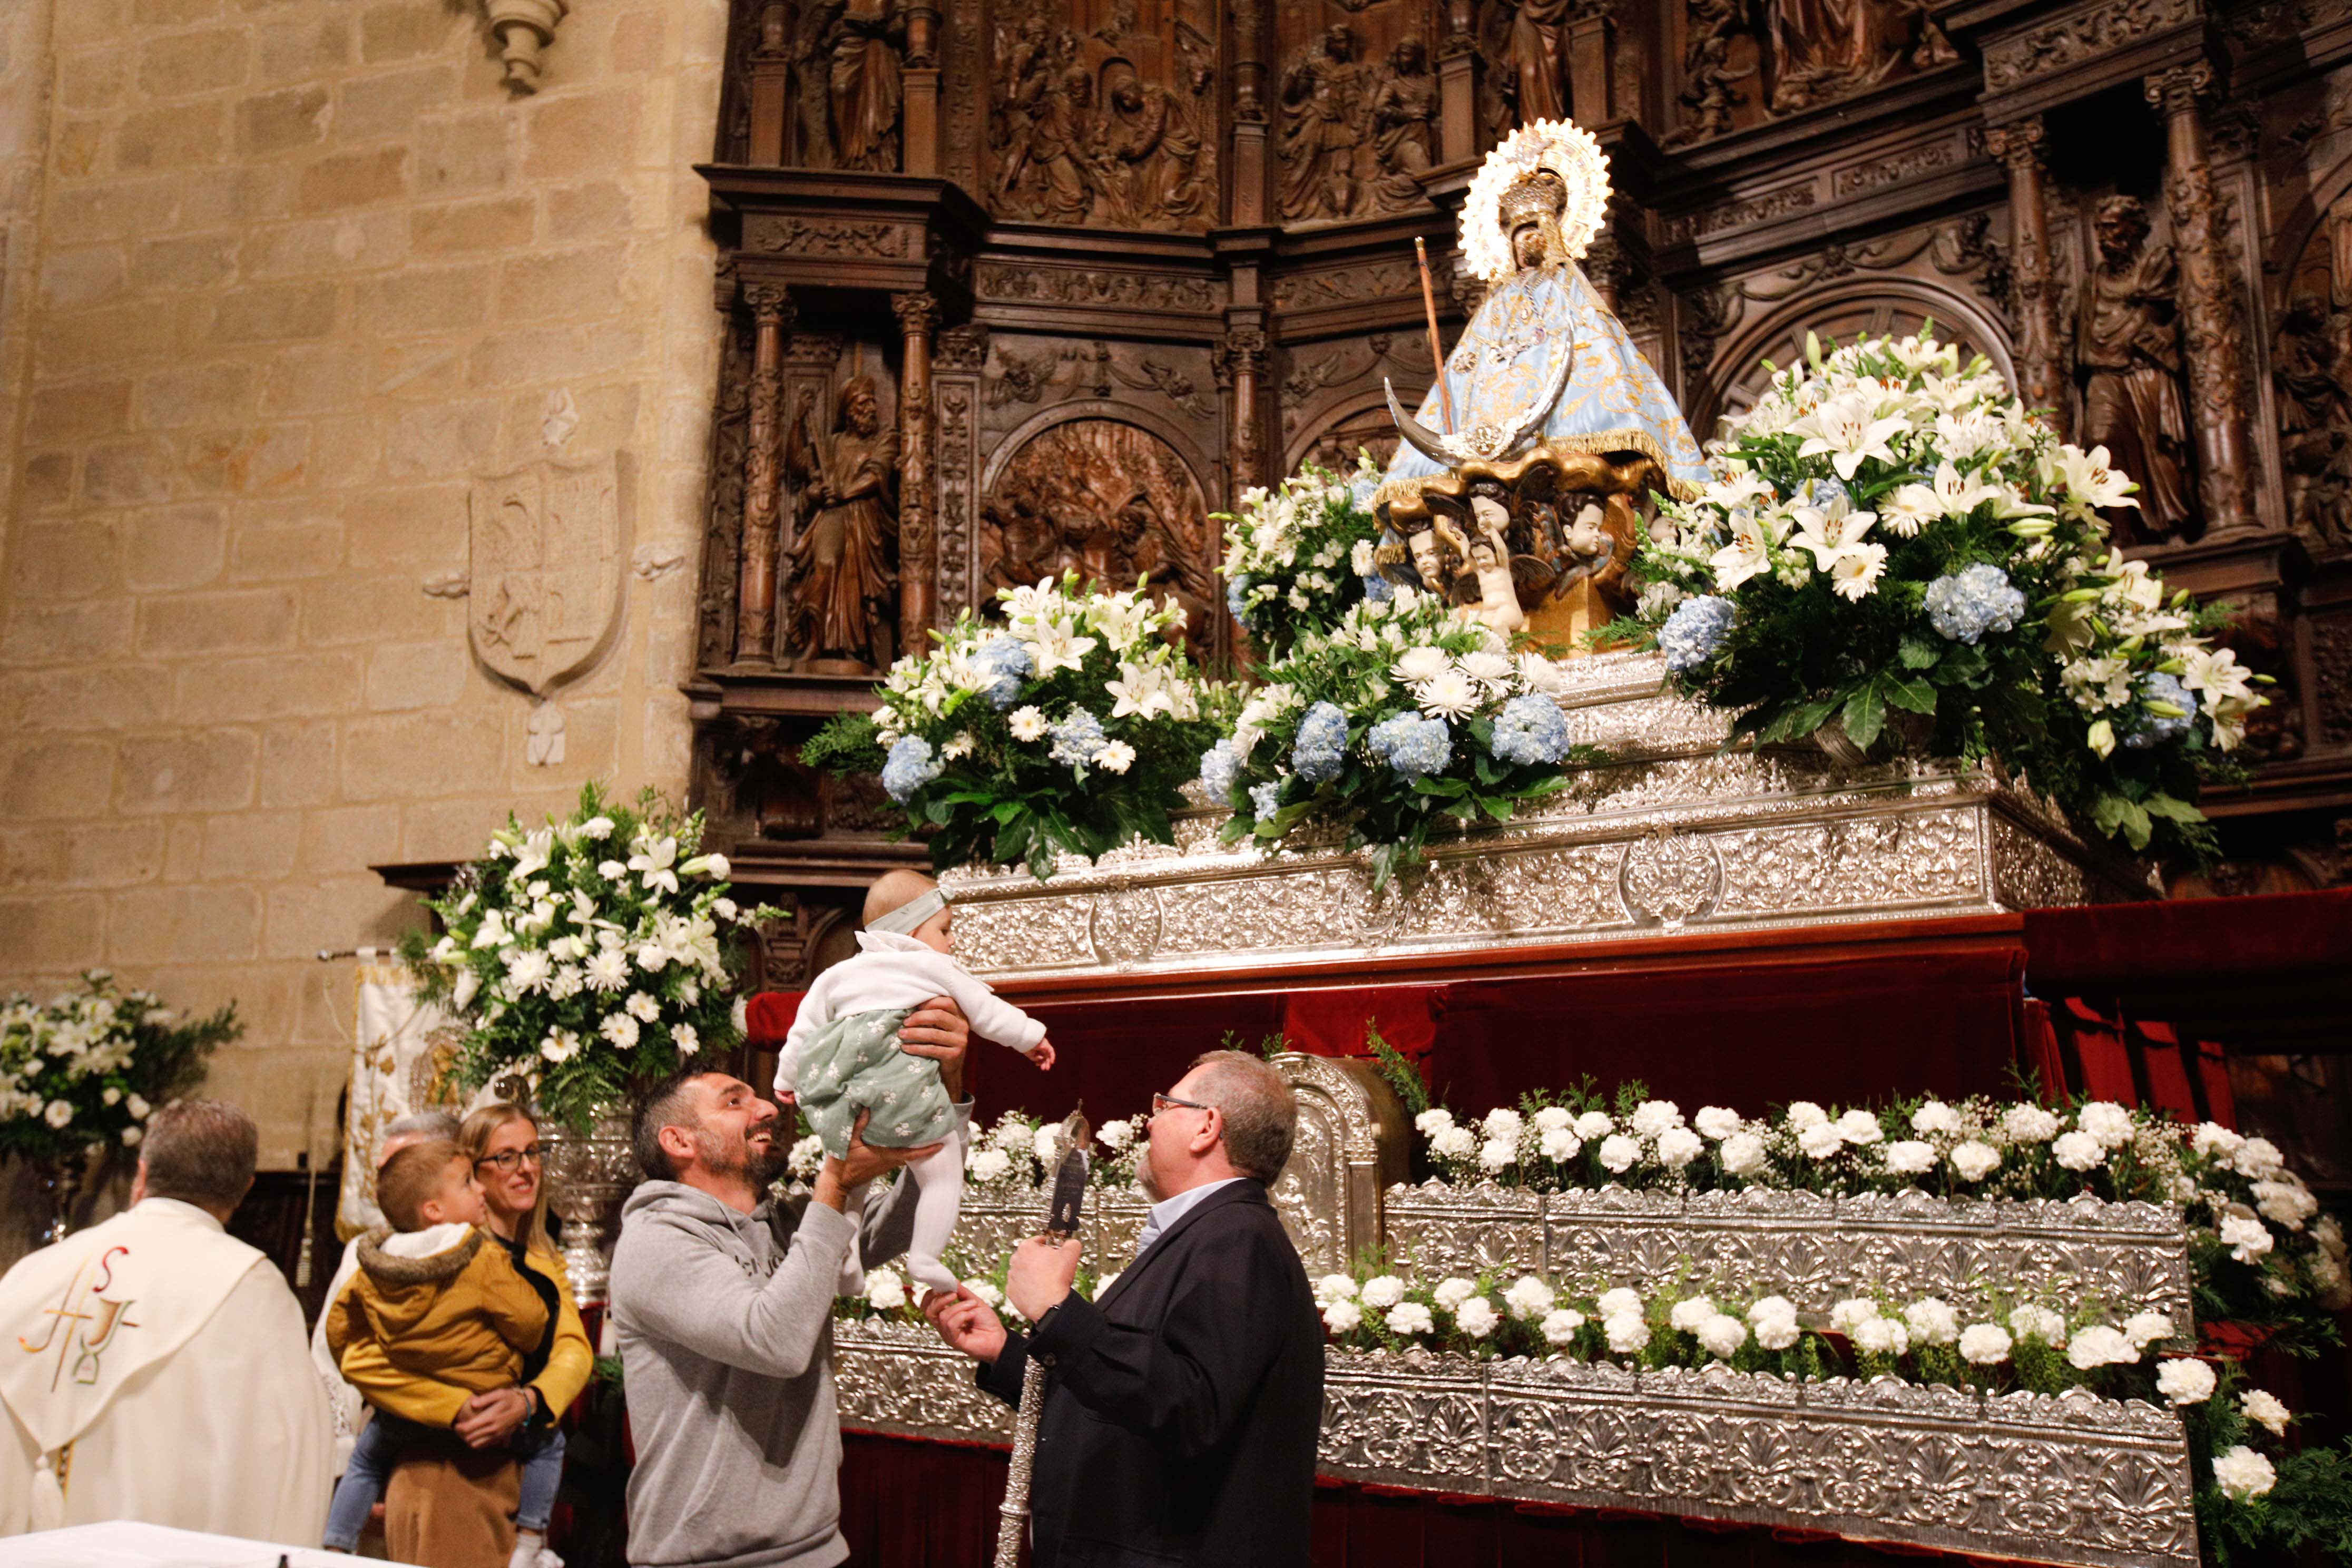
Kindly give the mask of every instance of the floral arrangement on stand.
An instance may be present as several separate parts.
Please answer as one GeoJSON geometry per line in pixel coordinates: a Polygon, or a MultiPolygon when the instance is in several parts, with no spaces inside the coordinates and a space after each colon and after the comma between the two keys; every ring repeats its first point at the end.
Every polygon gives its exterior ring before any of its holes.
{"type": "Polygon", "coordinates": [[[1386,598],[1391,586],[1374,569],[1373,553],[1383,531],[1369,502],[1381,476],[1365,453],[1356,475],[1345,478],[1309,462],[1271,491],[1255,487],[1243,492],[1237,512],[1214,514],[1225,525],[1227,550],[1220,569],[1226,580],[1227,608],[1265,660],[1282,659],[1303,639],[1332,629],[1349,607],[1368,598],[1386,598]]]}
{"type": "Polygon", "coordinates": [[[403,943],[404,959],[420,978],[420,995],[447,1007],[467,1027],[449,1073],[468,1090],[509,1074],[524,1079],[548,1114],[580,1134],[618,1104],[633,1086],[661,1077],[697,1054],[730,1047],[742,1037],[742,1018],[733,998],[742,963],[733,936],[782,913],[769,905],[742,909],[730,897],[726,857],[702,851],[703,815],[681,813],[647,789],[634,807],[613,803],[591,782],[570,816],[527,831],[515,819],[490,838],[484,858],[461,868],[446,895],[427,900],[443,934],[412,933],[403,943]]]}
{"type": "Polygon", "coordinates": [[[1000,592],[1001,624],[964,612],[928,652],[899,658],[877,690],[883,704],[872,713],[839,714],[803,747],[802,762],[845,775],[878,773],[890,798],[906,811],[908,832],[929,829],[933,866],[941,870],[976,860],[1026,866],[1041,881],[1050,878],[1058,853],[1096,857],[1131,840],[1172,843],[1170,813],[1184,805],[1181,789],[1230,705],[1224,687],[1202,679],[1181,643],[1184,609],[1152,600],[1141,588],[1107,594],[1072,575],[1000,592]]]}
{"type": "Polygon", "coordinates": [[[0,1151],[54,1167],[99,1149],[136,1148],[152,1110],[190,1091],[200,1082],[212,1050],[243,1033],[233,1002],[203,1017],[183,1022],[151,990],[121,988],[109,971],[95,968],[81,974],[81,986],[42,1004],[20,993],[0,1003],[0,1151]]]}
{"type": "Polygon", "coordinates": [[[1390,597],[1360,600],[1327,635],[1306,638],[1264,672],[1265,682],[1244,703],[1229,735],[1200,756],[1201,786],[1234,814],[1222,832],[1227,843],[1248,837],[1269,848],[1313,832],[1341,832],[1349,849],[1370,846],[1376,889],[1417,859],[1430,832],[1446,820],[1508,822],[1517,808],[1567,786],[1561,764],[1573,752],[1564,714],[1549,693],[1559,689],[1557,670],[1537,653],[1517,653],[1489,628],[1457,616],[1434,595],[1399,586],[1390,597]]]}
{"type": "Polygon", "coordinates": [[[2211,831],[2194,805],[2201,781],[2238,776],[2225,755],[2240,742],[2259,680],[2210,637],[2227,612],[2200,605],[2114,549],[2100,510],[2137,505],[2102,447],[2086,453],[2060,440],[1979,357],[1963,367],[1956,348],[1922,334],[1860,340],[1827,354],[1809,337],[1807,363],[1776,371],[1757,404],[1709,447],[1717,478],[1694,502],[1667,504],[1633,562],[1639,609],[1606,635],[1660,648],[1678,689],[1738,712],[1737,731],[1769,744],[1830,731],[1865,752],[1891,728],[1937,754],[1996,759],[2096,831],[2140,848],[2210,853],[2211,831]]]}
{"type": "Polygon", "coordinates": [[[1414,1118],[1425,1166],[1443,1181],[1463,1184],[1485,1182],[1549,1193],[1604,1187],[1801,1190],[1842,1195],[1916,1189],[1951,1198],[2066,1199],[2086,1193],[2107,1200],[2179,1204],[2189,1222],[2200,1320],[2260,1324],[2284,1348],[2334,1340],[2334,1313],[2352,1305],[2345,1235],[2273,1143],[2208,1122],[2192,1127],[2108,1101],[2079,1100],[2056,1109],[2032,1101],[1909,1100],[1887,1110],[1827,1108],[1801,1100],[1770,1119],[1748,1119],[1727,1108],[1705,1107],[1692,1116],[1633,1083],[1605,1102],[1587,1086],[1558,1097],[1538,1093],[1472,1120],[1433,1105],[1414,1118]]]}

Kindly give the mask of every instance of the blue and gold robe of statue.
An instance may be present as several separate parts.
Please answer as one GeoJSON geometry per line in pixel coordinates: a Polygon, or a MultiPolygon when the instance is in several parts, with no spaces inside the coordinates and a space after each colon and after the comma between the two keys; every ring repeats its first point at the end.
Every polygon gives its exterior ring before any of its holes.
{"type": "MultiPolygon", "coordinates": [[[[1664,468],[1673,493],[1687,499],[1710,478],[1692,432],[1655,372],[1630,341],[1619,319],[1601,302],[1579,268],[1570,263],[1518,271],[1494,286],[1447,360],[1444,379],[1452,394],[1454,432],[1486,422],[1502,427],[1517,422],[1552,383],[1559,354],[1573,355],[1563,390],[1533,440],[1567,451],[1639,451],[1664,468]]],[[[1417,493],[1422,481],[1449,471],[1406,441],[1402,442],[1377,493],[1381,501],[1417,493]]],[[[1418,420],[1432,430],[1447,429],[1440,390],[1433,385],[1419,407],[1418,420]]]]}

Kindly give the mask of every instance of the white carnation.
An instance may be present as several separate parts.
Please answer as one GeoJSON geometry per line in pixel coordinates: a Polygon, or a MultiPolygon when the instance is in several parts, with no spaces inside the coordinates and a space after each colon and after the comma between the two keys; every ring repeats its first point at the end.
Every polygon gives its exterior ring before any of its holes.
{"type": "Polygon", "coordinates": [[[1360,1298],[1367,1308],[1384,1311],[1402,1303],[1407,1291],[1404,1281],[1396,1276],[1385,1275],[1376,1277],[1365,1282],[1359,1292],[1360,1298]]]}
{"type": "Polygon", "coordinates": [[[1906,1325],[1893,1319],[1874,1316],[1856,1324],[1851,1336],[1857,1349],[1864,1353],[1900,1356],[1906,1354],[1909,1347],[1909,1332],[1906,1325]]]}
{"type": "Polygon", "coordinates": [[[1630,1118],[1630,1126],[1636,1136],[1654,1141],[1669,1128],[1678,1128],[1684,1125],[1684,1117],[1674,1101],[1654,1100],[1642,1102],[1630,1118]]]}
{"type": "Polygon", "coordinates": [[[2069,1170],[2086,1173],[2104,1164],[2107,1150],[2095,1137],[2086,1132],[2077,1131],[2061,1134],[2053,1144],[2053,1157],[2059,1165],[2069,1170]]]}
{"type": "Polygon", "coordinates": [[[1618,1287],[1601,1294],[1596,1303],[1596,1310],[1604,1318],[1630,1315],[1638,1317],[1643,1315],[1643,1305],[1640,1293],[1629,1288],[1618,1287]]]}
{"type": "Polygon", "coordinates": [[[2077,1125],[2080,1131],[2093,1136],[2105,1149],[2119,1149],[2130,1142],[2134,1134],[2134,1120],[2129,1110],[2118,1104],[2108,1101],[2094,1101],[2084,1104],[2077,1115],[2077,1125]]]}
{"type": "Polygon", "coordinates": [[[1460,1277],[1448,1277],[1441,1281],[1432,1292],[1434,1302],[1440,1310],[1454,1311],[1460,1304],[1476,1294],[1477,1288],[1474,1280],[1460,1277]]]}
{"type": "Polygon", "coordinates": [[[1571,1129],[1574,1118],[1565,1107],[1547,1106],[1537,1110],[1530,1119],[1531,1124],[1540,1132],[1563,1131],[1571,1129]]]}
{"type": "Polygon", "coordinates": [[[1620,1314],[1605,1317],[1601,1328],[1609,1349],[1617,1354],[1633,1354],[1647,1347],[1651,1335],[1646,1322],[1642,1317],[1633,1314],[1620,1314]]]}
{"type": "Polygon", "coordinates": [[[1775,1295],[1762,1298],[1749,1306],[1747,1313],[1759,1347],[1768,1351],[1784,1351],[1793,1346],[1801,1335],[1795,1306],[1784,1297],[1775,1295]]]}
{"type": "Polygon", "coordinates": [[[1950,1344],[1958,1338],[1960,1328],[1955,1310],[1941,1299],[1929,1297],[1912,1302],[1904,1309],[1904,1320],[1913,1337],[1922,1342],[1933,1345],[1950,1344]]]}
{"type": "Polygon", "coordinates": [[[1723,1168],[1727,1173],[1739,1176],[1751,1176],[1760,1173],[1768,1167],[1769,1159],[1763,1140],[1755,1133],[1740,1131],[1725,1139],[1720,1146],[1719,1159],[1723,1168]]]}
{"type": "Polygon", "coordinates": [[[1405,1301],[1400,1303],[1388,1312],[1384,1321],[1391,1332],[1402,1336],[1432,1333],[1434,1329],[1434,1321],[1429,1308],[1417,1302],[1405,1301]]]}
{"type": "Polygon", "coordinates": [[[1930,1143],[1915,1140],[1901,1140],[1887,1144],[1883,1155],[1886,1170],[1891,1173],[1901,1175],[1919,1175],[1932,1170],[1937,1163],[1936,1152],[1930,1143]]]}
{"type": "Polygon", "coordinates": [[[2121,1331],[2106,1325],[2094,1325],[2079,1330],[2068,1348],[2069,1363],[2079,1370],[2089,1370],[2107,1364],[2131,1364],[2139,1360],[2139,1351],[2121,1331]]]}
{"type": "Polygon", "coordinates": [[[1523,1130],[1523,1119],[1517,1110],[1506,1107],[1490,1110],[1481,1121],[1480,1130],[1488,1140],[1517,1140],[1523,1130]]]}
{"type": "Polygon", "coordinates": [[[1820,1104],[1808,1100],[1798,1100],[1787,1107],[1786,1121],[1792,1127],[1800,1129],[1824,1123],[1830,1119],[1820,1104]]]}
{"type": "Polygon", "coordinates": [[[1414,1122],[1416,1130],[1425,1137],[1433,1137],[1436,1133],[1454,1126],[1454,1120],[1450,1110],[1441,1107],[1434,1107],[1417,1114],[1414,1122]]]}
{"type": "Polygon", "coordinates": [[[2007,1360],[2012,1347],[2011,1335],[1997,1324],[1987,1322],[1970,1325],[1962,1331],[1958,1342],[1960,1355],[1972,1364],[1984,1365],[1997,1364],[2007,1360]]]}
{"type": "Polygon", "coordinates": [[[2275,1436],[2284,1436],[2292,1417],[2287,1406],[2273,1394],[2260,1389],[2248,1389],[2240,1395],[2240,1408],[2247,1419],[2263,1426],[2275,1436]]]}
{"type": "Polygon", "coordinates": [[[2149,1344],[2170,1338],[2173,1332],[2173,1323],[2166,1313],[2146,1310],[2133,1315],[2123,1324],[2123,1331],[2136,1346],[2144,1349],[2149,1344]]]}
{"type": "Polygon", "coordinates": [[[1580,1139],[1589,1142],[1608,1136],[1613,1129],[1613,1121],[1607,1113],[1597,1110],[1589,1110],[1578,1116],[1573,1124],[1573,1130],[1580,1139]]]}
{"type": "Polygon", "coordinates": [[[1458,1159],[1469,1157],[1478,1149],[1478,1142],[1475,1135],[1469,1128],[1450,1126],[1440,1130],[1431,1139],[1431,1150],[1433,1154],[1442,1157],[1458,1159]]]}
{"type": "Polygon", "coordinates": [[[1544,1159],[1556,1163],[1563,1163],[1574,1158],[1581,1151],[1582,1143],[1572,1131],[1566,1129],[1545,1130],[1539,1137],[1539,1152],[1544,1159]]]}
{"type": "Polygon", "coordinates": [[[1353,1331],[1361,1325],[1363,1315],[1361,1308],[1353,1300],[1337,1300],[1325,1304],[1322,1315],[1327,1329],[1333,1333],[1343,1335],[1353,1331]]]}
{"type": "Polygon", "coordinates": [[[1002,1179],[1011,1172],[1011,1158],[1001,1150],[992,1148],[975,1149],[967,1158],[967,1171],[976,1182],[986,1183],[1002,1179]]]}
{"type": "Polygon", "coordinates": [[[908,1304],[908,1295],[905,1279],[895,1269],[886,1267],[869,1271],[866,1278],[866,1300],[875,1310],[887,1311],[902,1309],[908,1304]]]}
{"type": "Polygon", "coordinates": [[[2236,1445],[2212,1461],[2214,1481],[2227,1496],[2237,1501],[2248,1501],[2266,1494],[2275,1483],[2275,1470],[2269,1459],[2247,1446],[2236,1445]]]}
{"type": "Polygon", "coordinates": [[[1961,1122],[1958,1114],[1949,1104],[1930,1099],[1913,1110],[1910,1120],[1911,1130],[1923,1136],[1952,1133],[1958,1131],[1961,1122]]]}
{"type": "Polygon", "coordinates": [[[2219,1233],[2221,1243],[2231,1249],[2231,1255],[2237,1262],[2249,1263],[2273,1249],[2274,1239],[2267,1226],[2259,1219],[2226,1214],[2220,1221],[2219,1233]]]}
{"type": "Polygon", "coordinates": [[[1505,1303],[1514,1316],[1523,1321],[1533,1321],[1549,1313],[1557,1302],[1557,1294],[1551,1287],[1536,1276],[1527,1274],[1515,1281],[1504,1294],[1505,1303]]]}
{"type": "Polygon", "coordinates": [[[1716,1305],[1709,1297],[1702,1294],[1680,1300],[1670,1309],[1669,1321],[1672,1327],[1680,1331],[1692,1332],[1703,1322],[1717,1312],[1716,1305]]]}
{"type": "Polygon", "coordinates": [[[2265,1180],[2275,1176],[2284,1169],[2284,1157],[2278,1147],[2268,1139],[2257,1136],[2246,1139],[2232,1154],[2230,1163],[2239,1173],[2252,1180],[2265,1180]]]}
{"type": "Polygon", "coordinates": [[[1501,1320],[1492,1305],[1485,1297],[1473,1296],[1460,1303],[1454,1310],[1454,1324],[1459,1331],[1474,1339],[1484,1339],[1494,1331],[1501,1320]]]}
{"type": "Polygon", "coordinates": [[[1845,1142],[1859,1147],[1878,1143],[1885,1134],[1878,1116],[1865,1110],[1856,1109],[1845,1111],[1835,1123],[1840,1135],[1845,1142]]]}
{"type": "Polygon", "coordinates": [[[2174,1406],[2205,1402],[2213,1394],[2217,1385],[2217,1377],[2211,1366],[2202,1360],[2184,1357],[2165,1360],[2157,1367],[2156,1388],[2174,1406]]]}
{"type": "Polygon", "coordinates": [[[1696,1335],[1702,1347],[1717,1358],[1729,1359],[1746,1344],[1748,1333],[1748,1325],[1739,1319],[1726,1313],[1717,1313],[1708,1317],[1696,1327],[1696,1335]]]}
{"type": "Polygon", "coordinates": [[[1633,1166],[1640,1156],[1640,1144],[1636,1140],[1624,1134],[1613,1133],[1602,1140],[1598,1156],[1603,1167],[1613,1173],[1622,1173],[1633,1166]]]}
{"type": "Polygon", "coordinates": [[[1825,1160],[1837,1154],[1843,1147],[1843,1141],[1837,1124],[1825,1121],[1803,1124],[1800,1129],[1798,1140],[1800,1150],[1811,1159],[1825,1160]]]}
{"type": "Polygon", "coordinates": [[[1481,1145],[1478,1152],[1478,1161],[1481,1168],[1491,1173],[1498,1173],[1517,1162],[1517,1143],[1515,1138],[1491,1137],[1481,1145]]]}
{"type": "Polygon", "coordinates": [[[1540,1331],[1547,1342],[1557,1347],[1563,1347],[1570,1343],[1586,1321],[1581,1313],[1567,1309],[1558,1309],[1547,1314],[1539,1324],[1540,1331]]]}
{"type": "Polygon", "coordinates": [[[1333,1273],[1320,1278],[1315,1284],[1314,1294],[1318,1304],[1327,1305],[1333,1301],[1353,1300],[1357,1293],[1356,1284],[1351,1277],[1344,1274],[1333,1273]]]}
{"type": "Polygon", "coordinates": [[[1954,1170],[1964,1181],[1974,1182],[1981,1180],[2000,1165],[2001,1158],[2000,1152],[1990,1144],[1973,1139],[1956,1145],[1947,1158],[1954,1170]]]}
{"type": "Polygon", "coordinates": [[[1659,1161],[1670,1169],[1678,1171],[1684,1169],[1704,1151],[1705,1145],[1700,1136],[1687,1129],[1676,1126],[1666,1129],[1658,1135],[1656,1149],[1659,1161]]]}
{"type": "Polygon", "coordinates": [[[1849,1298],[1834,1302],[1830,1316],[1830,1324],[1832,1331],[1852,1336],[1858,1324],[1880,1316],[1877,1302],[1867,1299],[1849,1298]]]}
{"type": "Polygon", "coordinates": [[[2011,1106],[2002,1117],[2002,1128],[2011,1142],[2021,1143],[2047,1142],[2058,1133],[2063,1123],[2059,1117],[2042,1107],[2028,1102],[2011,1106]]]}
{"type": "Polygon", "coordinates": [[[2066,1342],[2066,1327],[2064,1319],[2051,1309],[2029,1303],[2015,1308],[2010,1315],[2009,1327],[2018,1338],[2038,1340],[2054,1348],[2063,1347],[2066,1342]]]}
{"type": "Polygon", "coordinates": [[[1720,1142],[1730,1137],[1739,1131],[1741,1121],[1737,1112],[1724,1107],[1706,1107],[1701,1109],[1694,1119],[1694,1125],[1700,1133],[1709,1139],[1720,1142]]]}

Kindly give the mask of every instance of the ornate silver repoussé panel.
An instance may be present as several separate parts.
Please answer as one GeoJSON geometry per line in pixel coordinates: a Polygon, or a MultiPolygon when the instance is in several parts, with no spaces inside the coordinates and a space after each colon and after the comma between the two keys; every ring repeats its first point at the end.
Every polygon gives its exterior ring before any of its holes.
{"type": "Polygon", "coordinates": [[[1368,858],[1338,846],[1267,854],[1215,841],[1225,812],[1203,808],[1180,818],[1175,846],[1133,846],[1092,861],[1067,856],[1044,885],[1024,871],[953,871],[942,879],[957,910],[956,954],[974,972],[1000,976],[1108,968],[1129,973],[1177,973],[1718,930],[1751,930],[2040,907],[2149,896],[2145,872],[2093,854],[2043,803],[1988,771],[1930,759],[1843,768],[1813,750],[1725,751],[1725,715],[1664,692],[1658,657],[1613,655],[1564,663],[1563,705],[1574,738],[1609,759],[1575,771],[1574,784],[1518,821],[1432,842],[1424,877],[1373,892],[1368,858]]]}
{"type": "MultiPolygon", "coordinates": [[[[2186,1435],[2178,1416],[2140,1403],[2018,1394],[1992,1397],[1887,1380],[1804,1384],[1720,1367],[1642,1371],[1563,1361],[1480,1363],[1423,1352],[1366,1353],[1328,1351],[1319,1471],[1334,1478],[1448,1493],[1746,1521],[2054,1564],[2194,1566],[2199,1561],[2186,1435]]],[[[927,1328],[868,1321],[834,1326],[840,1419],[850,1427],[940,1440],[1009,1443],[1013,1413],[973,1385],[969,1362],[945,1349],[927,1328]]]]}
{"type": "Polygon", "coordinates": [[[1642,1371],[1563,1361],[1477,1363],[1427,1352],[1330,1352],[1327,1363],[1321,1471],[1351,1479],[1574,1506],[1622,1508],[1805,1529],[2055,1564],[2196,1564],[2199,1558],[2185,1431],[2178,1416],[2141,1403],[2023,1394],[1991,1396],[1885,1380],[1804,1384],[1720,1367],[1642,1371]]]}
{"type": "Polygon", "coordinates": [[[1490,1270],[1540,1272],[1562,1283],[1648,1286],[1688,1269],[1702,1283],[1725,1273],[1785,1293],[1803,1313],[1826,1313],[1835,1300],[1867,1288],[1906,1299],[1930,1295],[1972,1299],[1988,1282],[2032,1298],[2048,1294],[2076,1305],[2095,1300],[2118,1312],[2161,1310],[2185,1333],[2191,1321],[2189,1246],[2181,1213],[2168,1205],[2099,1200],[1948,1200],[1918,1192],[1847,1196],[1768,1190],[1688,1193],[1611,1187],[1544,1194],[1486,1184],[1456,1187],[1434,1181],[1389,1189],[1382,1206],[1391,1253],[1423,1279],[1490,1270]]]}

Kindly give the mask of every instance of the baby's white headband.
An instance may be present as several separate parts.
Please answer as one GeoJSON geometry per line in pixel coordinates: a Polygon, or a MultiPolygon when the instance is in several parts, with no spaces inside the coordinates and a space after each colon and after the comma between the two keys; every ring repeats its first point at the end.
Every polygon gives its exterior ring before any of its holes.
{"type": "Polygon", "coordinates": [[[866,929],[871,931],[883,931],[909,935],[945,907],[944,893],[935,887],[902,907],[867,921],[866,929]]]}

